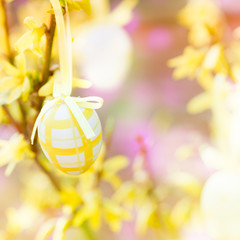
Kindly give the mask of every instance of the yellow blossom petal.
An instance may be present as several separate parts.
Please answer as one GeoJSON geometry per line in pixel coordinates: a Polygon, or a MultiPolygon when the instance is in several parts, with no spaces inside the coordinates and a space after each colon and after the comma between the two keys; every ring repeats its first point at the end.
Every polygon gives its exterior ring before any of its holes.
{"type": "Polygon", "coordinates": [[[25,73],[26,71],[26,62],[25,55],[22,53],[21,53],[17,55],[15,59],[16,63],[16,66],[18,70],[22,73],[25,73]]]}
{"type": "Polygon", "coordinates": [[[23,101],[26,101],[28,98],[30,90],[30,83],[28,78],[26,77],[25,76],[24,82],[22,86],[22,97],[23,101]]]}
{"type": "MultiPolygon", "coordinates": [[[[38,93],[40,97],[41,96],[47,96],[51,95],[53,91],[54,79],[54,78],[58,77],[57,70],[56,72],[49,80],[49,81],[40,88],[38,93]]],[[[89,81],[77,78],[73,78],[73,87],[82,88],[87,88],[91,87],[92,83],[89,81]]]]}
{"type": "Polygon", "coordinates": [[[177,203],[173,208],[171,212],[170,218],[171,222],[179,228],[189,219],[190,215],[191,208],[192,206],[190,200],[186,198],[185,198],[177,202],[177,203]]]}
{"type": "Polygon", "coordinates": [[[5,171],[5,175],[8,176],[10,176],[14,169],[17,163],[16,162],[12,162],[10,163],[9,163],[5,171]]]}
{"type": "Polygon", "coordinates": [[[240,83],[240,66],[238,64],[234,64],[231,69],[232,73],[232,75],[234,79],[237,83],[240,83]]]}
{"type": "Polygon", "coordinates": [[[207,92],[205,92],[198,95],[192,99],[190,101],[187,106],[187,111],[192,114],[195,114],[200,113],[206,110],[210,109],[212,103],[212,99],[211,95],[207,92]]]}
{"type": "Polygon", "coordinates": [[[191,78],[190,79],[194,78],[198,69],[199,69],[204,58],[205,50],[203,49],[196,49],[192,47],[189,46],[184,49],[184,51],[183,55],[176,57],[170,60],[168,63],[169,66],[175,68],[173,74],[174,78],[177,79],[181,79],[187,77],[191,78]]]}
{"type": "Polygon", "coordinates": [[[54,81],[54,77],[51,77],[47,83],[42,86],[39,90],[38,94],[40,95],[38,96],[48,96],[52,94],[53,90],[54,81]]]}
{"type": "Polygon", "coordinates": [[[0,58],[0,63],[3,67],[4,71],[9,75],[17,76],[19,74],[19,70],[8,62],[6,59],[2,58],[0,58]]]}
{"type": "Polygon", "coordinates": [[[39,229],[36,236],[35,240],[46,240],[47,238],[51,233],[54,229],[56,223],[56,219],[51,219],[45,222],[44,223],[39,229]]]}
{"type": "Polygon", "coordinates": [[[10,93],[7,99],[7,104],[9,104],[18,99],[18,97],[19,99],[22,93],[22,86],[17,86],[19,87],[14,88],[10,93]]]}
{"type": "Polygon", "coordinates": [[[39,27],[37,23],[35,22],[33,17],[32,16],[28,16],[30,17],[26,17],[24,20],[24,23],[28,28],[32,30],[39,27]]]}
{"type": "Polygon", "coordinates": [[[185,26],[190,27],[200,22],[208,26],[216,26],[221,18],[221,13],[219,9],[216,4],[212,1],[204,0],[198,1],[200,0],[191,0],[180,12],[179,17],[179,21],[185,26]]]}
{"type": "Polygon", "coordinates": [[[131,216],[129,212],[122,207],[110,200],[106,200],[104,203],[104,215],[112,230],[115,231],[115,232],[120,230],[122,220],[130,220],[131,216]]]}
{"type": "Polygon", "coordinates": [[[92,86],[92,83],[89,81],[77,78],[73,78],[73,87],[82,88],[88,88],[92,86]]]}
{"type": "Polygon", "coordinates": [[[11,76],[6,76],[0,79],[1,88],[0,89],[1,92],[8,91],[15,87],[16,85],[16,78],[11,76]]]}
{"type": "Polygon", "coordinates": [[[14,134],[8,141],[2,140],[0,142],[0,166],[4,166],[5,165],[10,164],[9,169],[7,169],[7,173],[10,173],[13,169],[15,165],[13,164],[21,161],[25,158],[31,158],[35,155],[34,154],[30,149],[29,143],[26,142],[23,135],[19,134],[14,134]]]}
{"type": "Polygon", "coordinates": [[[118,6],[114,9],[112,13],[110,13],[110,21],[114,23],[116,23],[120,25],[124,25],[130,21],[132,17],[132,11],[134,7],[135,7],[138,2],[137,0],[124,0],[120,2],[118,6]]]}
{"type": "Polygon", "coordinates": [[[119,202],[119,203],[124,201],[126,204],[131,205],[133,203],[135,196],[135,184],[132,182],[125,182],[115,193],[113,197],[114,201],[119,202]]]}
{"type": "Polygon", "coordinates": [[[40,54],[41,52],[41,39],[45,33],[45,31],[44,27],[36,27],[38,28],[34,28],[34,29],[27,32],[23,35],[18,40],[15,45],[15,47],[18,52],[22,52],[26,50],[26,49],[30,49],[35,53],[40,54]]]}
{"type": "Polygon", "coordinates": [[[207,26],[205,25],[201,22],[198,23],[197,23],[190,29],[189,36],[189,42],[196,46],[200,47],[206,45],[210,44],[212,39],[212,36],[207,26]]]}
{"type": "Polygon", "coordinates": [[[15,45],[15,48],[17,52],[22,52],[29,48],[29,46],[32,46],[34,38],[34,36],[32,32],[33,31],[29,31],[27,32],[19,38],[15,45]]]}
{"type": "Polygon", "coordinates": [[[155,212],[157,207],[156,204],[155,204],[151,202],[146,202],[145,204],[138,209],[137,221],[136,224],[137,232],[140,234],[144,234],[146,232],[148,225],[148,223],[151,217],[155,212]]]}
{"type": "Polygon", "coordinates": [[[127,166],[128,166],[129,162],[127,157],[119,155],[120,156],[116,156],[108,159],[104,164],[104,170],[106,173],[109,172],[115,173],[123,169],[127,166]]]}
{"type": "Polygon", "coordinates": [[[62,217],[58,219],[56,223],[55,228],[53,232],[53,236],[52,239],[55,240],[65,240],[64,232],[65,232],[67,225],[69,222],[69,220],[63,217],[62,217]]]}
{"type": "Polygon", "coordinates": [[[76,10],[82,10],[89,15],[90,15],[91,11],[91,5],[90,0],[85,0],[77,1],[71,0],[67,0],[68,6],[71,11],[71,9],[76,10]]]}
{"type": "Polygon", "coordinates": [[[94,0],[92,3],[92,14],[95,20],[96,19],[102,19],[106,17],[106,16],[109,12],[110,11],[109,0],[94,0]]]}
{"type": "Polygon", "coordinates": [[[216,44],[211,47],[207,53],[205,58],[203,62],[203,66],[207,69],[214,69],[214,67],[215,67],[220,56],[221,49],[220,45],[216,44]]]}

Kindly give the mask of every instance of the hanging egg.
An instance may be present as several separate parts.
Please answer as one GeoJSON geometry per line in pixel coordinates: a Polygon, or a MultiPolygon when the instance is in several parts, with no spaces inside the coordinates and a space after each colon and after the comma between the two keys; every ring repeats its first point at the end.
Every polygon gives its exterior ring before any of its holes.
{"type": "Polygon", "coordinates": [[[239,217],[240,215],[240,208],[239,204],[240,200],[240,175],[238,172],[224,171],[218,171],[211,176],[207,181],[204,186],[202,191],[201,202],[201,210],[205,228],[209,233],[213,239],[220,240],[224,239],[239,240],[240,238],[240,227],[239,229],[240,221],[239,217]]]}
{"type": "Polygon", "coordinates": [[[78,175],[88,170],[97,158],[101,149],[102,141],[102,130],[100,121],[95,110],[79,107],[85,117],[92,128],[95,134],[94,138],[87,139],[77,121],[67,106],[64,102],[58,102],[44,114],[40,121],[38,129],[38,134],[41,147],[45,155],[50,162],[60,170],[67,174],[74,175],[78,175]]]}

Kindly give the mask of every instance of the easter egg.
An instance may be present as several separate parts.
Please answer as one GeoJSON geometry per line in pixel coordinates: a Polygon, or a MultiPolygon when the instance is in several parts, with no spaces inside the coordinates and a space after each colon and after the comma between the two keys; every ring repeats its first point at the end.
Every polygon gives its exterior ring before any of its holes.
{"type": "Polygon", "coordinates": [[[40,120],[38,128],[38,133],[40,145],[44,154],[51,163],[64,173],[72,175],[78,175],[87,171],[97,158],[101,149],[102,141],[102,130],[100,121],[95,110],[86,108],[79,107],[81,111],[94,131],[95,136],[89,139],[87,139],[77,121],[68,107],[64,102],[57,103],[44,114],[40,120]]]}
{"type": "Polygon", "coordinates": [[[208,179],[203,188],[201,199],[201,210],[206,229],[213,238],[213,239],[220,240],[224,239],[239,240],[240,238],[240,217],[240,204],[239,206],[240,198],[240,174],[238,173],[227,171],[220,171],[215,173],[208,179]]]}

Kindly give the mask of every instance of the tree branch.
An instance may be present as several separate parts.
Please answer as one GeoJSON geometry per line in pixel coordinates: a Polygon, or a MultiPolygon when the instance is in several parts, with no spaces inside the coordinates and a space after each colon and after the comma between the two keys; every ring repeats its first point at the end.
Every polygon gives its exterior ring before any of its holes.
{"type": "Polygon", "coordinates": [[[16,121],[15,120],[12,116],[8,109],[6,105],[2,105],[3,108],[10,121],[15,128],[16,128],[19,133],[23,133],[24,135],[24,132],[21,125],[16,121]]]}
{"type": "Polygon", "coordinates": [[[43,85],[48,81],[50,70],[51,57],[52,49],[53,44],[54,36],[56,25],[55,15],[53,14],[51,14],[50,22],[50,26],[49,27],[46,31],[46,48],[44,57],[44,61],[42,71],[42,78],[41,85],[43,85]]]}
{"type": "Polygon", "coordinates": [[[12,63],[13,65],[13,56],[10,43],[9,32],[9,28],[8,19],[6,14],[7,14],[6,8],[6,4],[5,0],[0,0],[0,2],[2,10],[3,18],[2,16],[3,24],[4,34],[6,47],[7,51],[8,58],[11,64],[12,63]]]}

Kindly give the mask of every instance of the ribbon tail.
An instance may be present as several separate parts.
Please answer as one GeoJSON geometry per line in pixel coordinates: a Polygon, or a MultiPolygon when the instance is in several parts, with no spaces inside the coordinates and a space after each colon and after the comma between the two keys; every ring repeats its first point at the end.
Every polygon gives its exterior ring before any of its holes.
{"type": "Polygon", "coordinates": [[[75,101],[70,97],[66,97],[64,100],[67,105],[75,118],[76,119],[78,123],[85,135],[87,139],[89,139],[95,136],[95,134],[90,125],[81,111],[79,107],[75,101]]]}
{"type": "Polygon", "coordinates": [[[69,13],[68,9],[67,0],[65,4],[66,12],[66,38],[67,50],[68,64],[68,70],[67,75],[68,79],[66,81],[66,87],[68,87],[67,92],[69,96],[71,95],[72,87],[72,53],[72,39],[70,23],[69,13]]]}
{"type": "Polygon", "coordinates": [[[42,109],[37,118],[34,125],[31,137],[31,144],[35,143],[34,142],[34,140],[36,132],[37,129],[41,119],[46,112],[52,107],[53,107],[58,100],[56,99],[55,99],[51,101],[46,103],[42,108],[42,109]]]}
{"type": "Polygon", "coordinates": [[[71,34],[69,17],[68,12],[67,3],[65,3],[66,14],[67,16],[66,22],[67,24],[65,29],[64,19],[61,6],[59,0],[50,0],[51,3],[54,10],[57,26],[58,39],[59,49],[59,55],[60,65],[61,77],[55,80],[54,86],[55,84],[59,85],[53,89],[53,96],[57,97],[60,96],[70,96],[72,89],[72,49],[71,51],[72,45],[72,39],[71,34]]]}

